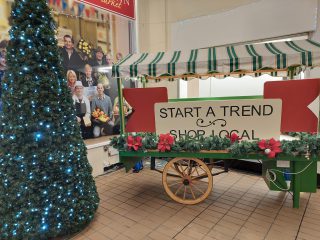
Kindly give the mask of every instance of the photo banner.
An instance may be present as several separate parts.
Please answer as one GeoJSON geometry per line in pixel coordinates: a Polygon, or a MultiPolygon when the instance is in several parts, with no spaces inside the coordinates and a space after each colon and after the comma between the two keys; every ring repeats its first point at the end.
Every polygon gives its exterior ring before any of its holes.
{"type": "Polygon", "coordinates": [[[84,3],[95,7],[104,10],[117,14],[130,19],[135,19],[135,0],[75,0],[78,2],[84,3]]]}

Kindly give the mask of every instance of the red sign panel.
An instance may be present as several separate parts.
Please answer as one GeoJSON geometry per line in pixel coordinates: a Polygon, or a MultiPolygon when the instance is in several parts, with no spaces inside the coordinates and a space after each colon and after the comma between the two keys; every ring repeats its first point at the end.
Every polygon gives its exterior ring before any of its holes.
{"type": "Polygon", "coordinates": [[[273,81],[266,82],[264,86],[264,98],[270,99],[271,98],[282,99],[282,108],[281,131],[284,132],[317,132],[318,128],[319,116],[319,103],[320,83],[320,79],[305,79],[303,80],[273,81]]]}
{"type": "Polygon", "coordinates": [[[76,0],[79,2],[85,3],[92,6],[108,11],[112,12],[131,19],[135,19],[135,0],[76,0]]]}
{"type": "Polygon", "coordinates": [[[164,102],[168,102],[168,97],[167,88],[163,87],[159,87],[155,88],[131,88],[123,89],[123,93],[124,97],[133,109],[133,113],[129,117],[128,121],[126,125],[126,132],[155,132],[155,118],[154,107],[155,103],[164,102]]]}

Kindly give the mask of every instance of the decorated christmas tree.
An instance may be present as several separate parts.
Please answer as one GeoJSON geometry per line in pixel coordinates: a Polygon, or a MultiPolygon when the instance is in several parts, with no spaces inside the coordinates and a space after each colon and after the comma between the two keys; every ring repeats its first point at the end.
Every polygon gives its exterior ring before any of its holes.
{"type": "Polygon", "coordinates": [[[2,84],[3,113],[1,117],[0,152],[0,239],[45,239],[74,233],[84,228],[93,218],[99,202],[94,180],[91,174],[92,169],[87,160],[85,147],[76,118],[71,97],[65,80],[55,36],[55,24],[45,0],[16,0],[12,9],[12,27],[10,31],[11,40],[7,49],[7,72],[2,84]]]}

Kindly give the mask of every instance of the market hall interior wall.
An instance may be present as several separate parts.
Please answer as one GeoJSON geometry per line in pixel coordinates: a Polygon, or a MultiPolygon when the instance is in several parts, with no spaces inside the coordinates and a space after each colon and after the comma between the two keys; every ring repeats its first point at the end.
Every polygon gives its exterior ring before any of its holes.
{"type": "Polygon", "coordinates": [[[288,36],[302,33],[311,32],[316,30],[317,5],[318,0],[260,0],[249,4],[225,11],[191,19],[182,20],[172,24],[171,48],[176,49],[191,49],[230,44],[253,41],[258,41],[288,36]]]}
{"type": "MultiPolygon", "coordinates": [[[[193,0],[137,0],[137,27],[139,35],[139,43],[138,45],[140,52],[151,52],[166,51],[173,48],[171,45],[171,28],[173,24],[179,21],[191,19],[201,16],[205,16],[223,11],[225,11],[254,2],[260,1],[258,0],[226,0],[222,1],[200,0],[195,1],[193,0]]],[[[190,40],[186,39],[184,40],[187,42],[190,40]]]]}
{"type": "Polygon", "coordinates": [[[140,52],[149,52],[166,51],[170,49],[178,49],[195,48],[200,47],[195,45],[200,44],[202,48],[219,44],[234,43],[242,41],[249,41],[269,37],[277,37],[289,34],[314,30],[316,26],[316,13],[318,0],[229,0],[219,1],[205,0],[193,1],[195,0],[137,0],[137,26],[139,34],[139,48],[140,52]],[[242,13],[241,19],[244,24],[237,26],[237,19],[232,15],[242,13]],[[194,26],[199,21],[205,24],[199,28],[194,26]],[[259,18],[252,19],[255,13],[259,18]],[[224,28],[231,24],[232,28],[224,28]],[[258,26],[251,27],[254,23],[258,26]],[[273,14],[277,16],[272,18],[273,14]]]}

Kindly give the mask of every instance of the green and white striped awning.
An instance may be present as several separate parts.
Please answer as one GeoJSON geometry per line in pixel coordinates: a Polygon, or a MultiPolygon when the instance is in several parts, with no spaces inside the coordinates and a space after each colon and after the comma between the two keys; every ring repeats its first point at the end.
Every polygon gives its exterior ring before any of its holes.
{"type": "Polygon", "coordinates": [[[142,76],[158,77],[163,76],[172,76],[181,77],[185,75],[207,76],[214,75],[220,75],[224,76],[233,75],[257,75],[265,72],[269,73],[282,72],[282,76],[286,74],[288,70],[298,66],[304,66],[308,67],[320,65],[320,43],[309,40],[302,40],[298,41],[292,41],[268,43],[218,47],[213,47],[205,49],[196,49],[189,51],[179,51],[150,53],[130,54],[113,66],[113,76],[122,78],[142,76]]]}

